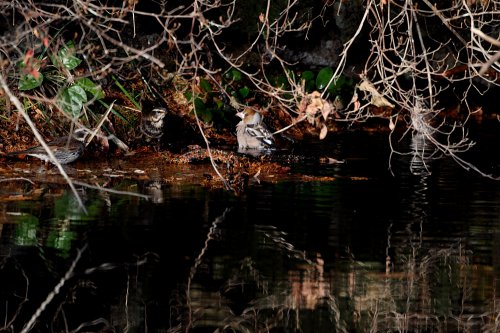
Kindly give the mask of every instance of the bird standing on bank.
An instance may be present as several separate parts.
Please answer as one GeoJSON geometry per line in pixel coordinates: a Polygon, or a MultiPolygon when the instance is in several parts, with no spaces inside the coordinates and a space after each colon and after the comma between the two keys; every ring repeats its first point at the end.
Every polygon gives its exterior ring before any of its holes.
{"type": "Polygon", "coordinates": [[[164,120],[167,110],[163,107],[156,107],[149,111],[143,111],[141,119],[141,125],[140,123],[141,132],[145,135],[150,138],[154,138],[159,139],[163,134],[163,130],[164,120]]]}
{"type": "MultiPolygon", "coordinates": [[[[88,134],[86,130],[82,129],[77,129],[69,136],[65,136],[57,138],[47,143],[58,163],[62,164],[66,164],[74,162],[77,159],[83,154],[85,147],[85,140],[88,134]]],[[[43,146],[39,145],[25,150],[7,153],[7,156],[24,156],[26,155],[35,157],[45,162],[53,162],[46,151],[43,146]]]]}
{"type": "Polygon", "coordinates": [[[262,115],[253,109],[251,108],[246,108],[242,111],[235,114],[242,119],[236,126],[236,132],[239,149],[255,149],[259,150],[273,148],[274,146],[274,139],[271,133],[263,122],[262,115]]]}

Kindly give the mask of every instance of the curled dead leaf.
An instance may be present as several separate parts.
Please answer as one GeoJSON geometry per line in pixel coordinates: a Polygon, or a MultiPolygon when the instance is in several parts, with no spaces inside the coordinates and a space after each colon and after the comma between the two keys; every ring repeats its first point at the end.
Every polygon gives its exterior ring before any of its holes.
{"type": "Polygon", "coordinates": [[[327,101],[325,101],[321,110],[323,118],[326,121],[328,117],[333,110],[332,105],[327,101]]]}
{"type": "Polygon", "coordinates": [[[383,95],[379,93],[375,86],[369,81],[365,79],[359,84],[358,88],[361,90],[366,92],[370,94],[371,98],[370,103],[377,107],[383,107],[388,106],[386,107],[394,108],[394,105],[387,100],[383,95]]]}

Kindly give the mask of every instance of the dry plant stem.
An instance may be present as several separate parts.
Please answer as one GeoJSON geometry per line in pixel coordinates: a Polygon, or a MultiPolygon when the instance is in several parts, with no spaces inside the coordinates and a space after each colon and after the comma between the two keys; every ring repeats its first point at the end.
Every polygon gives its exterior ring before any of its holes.
{"type": "Polygon", "coordinates": [[[278,130],[271,134],[273,135],[273,136],[280,133],[285,131],[292,127],[301,122],[307,118],[307,115],[305,115],[298,120],[289,125],[278,130]]]}
{"type": "MultiPolygon", "coordinates": [[[[458,99],[467,106],[467,95],[471,89],[481,90],[475,78],[479,77],[491,85],[499,85],[486,75],[480,76],[485,67],[496,68],[493,60],[497,54],[491,49],[495,44],[479,28],[490,28],[496,21],[479,5],[469,7],[465,1],[456,3],[452,8],[438,9],[428,1],[424,1],[430,9],[421,9],[412,1],[396,2],[392,1],[380,3],[369,0],[365,14],[358,29],[367,24],[371,27],[370,40],[372,50],[361,77],[364,81],[371,82],[373,89],[368,95],[368,102],[355,110],[346,113],[346,121],[358,122],[375,117],[366,106],[373,102],[373,94],[377,94],[394,104],[393,113],[389,114],[390,120],[397,116],[405,122],[390,122],[389,126],[407,126],[403,136],[420,134],[435,151],[451,158],[464,169],[473,170],[485,177],[495,180],[499,178],[483,172],[471,163],[466,161],[458,155],[472,148],[474,143],[470,141],[464,125],[470,117],[471,111],[466,115],[465,123],[455,123],[437,119],[443,110],[436,107],[441,93],[446,88],[444,78],[449,82],[468,81],[469,86],[458,99]],[[431,49],[424,38],[424,32],[419,25],[428,17],[437,16],[451,32],[451,37],[457,41],[441,42],[431,49]],[[448,51],[450,47],[455,47],[455,52],[448,51]],[[481,66],[481,71],[475,70],[481,66]]],[[[390,128],[391,153],[406,155],[417,155],[425,165],[427,160],[423,149],[406,153],[396,151],[392,143],[394,128],[390,128]]]]}
{"type": "Polygon", "coordinates": [[[336,67],[335,71],[330,80],[323,91],[321,97],[323,98],[327,91],[327,88],[332,84],[335,79],[337,79],[344,70],[347,60],[348,51],[353,44],[357,37],[361,32],[370,11],[370,6],[367,6],[361,21],[356,31],[351,39],[344,44],[344,48],[341,55],[338,66],[336,67]]]}
{"type": "Polygon", "coordinates": [[[36,183],[31,180],[23,177],[16,177],[14,178],[8,178],[0,179],[0,183],[1,182],[18,181],[19,180],[25,181],[31,183],[33,185],[36,183]]]}
{"type": "Polygon", "coordinates": [[[210,160],[212,167],[225,186],[226,190],[231,190],[231,187],[227,181],[222,175],[219,171],[215,162],[213,156],[208,139],[204,133],[201,122],[199,118],[195,109],[195,107],[193,104],[193,110],[195,110],[194,113],[198,128],[204,140],[210,160]]]}
{"type": "Polygon", "coordinates": [[[87,211],[82,200],[75,187],[72,181],[67,174],[64,169],[62,165],[58,162],[53,153],[38,131],[35,125],[32,121],[29,116],[25,111],[21,103],[17,97],[13,95],[8,86],[3,76],[0,73],[0,84],[5,93],[9,98],[9,99],[15,106],[18,111],[23,117],[32,131],[32,132],[37,140],[46,151],[52,162],[58,169],[60,173],[65,179],[70,187],[76,198],[81,209],[87,214],[87,211]]]}
{"type": "Polygon", "coordinates": [[[73,276],[73,272],[76,266],[87,246],[85,245],[83,248],[78,250],[77,255],[73,261],[70,267],[64,276],[60,281],[54,288],[52,292],[49,294],[45,300],[36,311],[35,313],[24,327],[20,333],[26,333],[30,331],[33,327],[36,321],[41,314],[47,306],[60,291],[66,282],[73,276]]]}
{"type": "Polygon", "coordinates": [[[115,101],[113,101],[105,113],[102,117],[100,121],[96,127],[92,132],[90,137],[88,138],[86,143],[85,144],[86,146],[90,143],[97,133],[103,124],[108,118],[107,118],[109,114],[113,108],[115,101]]]}

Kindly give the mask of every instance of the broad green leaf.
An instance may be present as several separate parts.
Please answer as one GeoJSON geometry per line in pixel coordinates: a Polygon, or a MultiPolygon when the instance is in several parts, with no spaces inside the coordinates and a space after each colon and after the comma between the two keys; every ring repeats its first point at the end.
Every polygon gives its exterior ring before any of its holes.
{"type": "Polygon", "coordinates": [[[212,121],[213,117],[212,111],[208,109],[206,109],[198,113],[198,114],[202,119],[205,123],[210,123],[212,121]]]}
{"type": "Polygon", "coordinates": [[[77,85],[74,85],[67,88],[63,89],[58,99],[58,103],[62,110],[67,113],[72,117],[78,117],[82,108],[84,103],[87,102],[87,97],[86,93],[83,88],[77,85]]]}
{"type": "Polygon", "coordinates": [[[81,87],[82,89],[91,94],[97,99],[101,99],[105,97],[105,94],[101,87],[88,78],[81,78],[75,81],[76,85],[81,87]]]}
{"type": "Polygon", "coordinates": [[[212,112],[208,109],[207,108],[204,102],[200,98],[196,98],[194,101],[195,111],[198,116],[205,122],[207,123],[211,121],[213,117],[212,112]]]}
{"type": "Polygon", "coordinates": [[[212,92],[212,88],[210,84],[206,79],[202,78],[200,80],[200,85],[201,89],[208,93],[212,92]]]}
{"type": "Polygon", "coordinates": [[[343,76],[339,76],[341,77],[336,78],[328,88],[329,93],[334,95],[338,95],[341,91],[342,87],[346,85],[347,83],[346,78],[343,76]]]}
{"type": "Polygon", "coordinates": [[[224,106],[224,102],[221,100],[216,100],[215,103],[217,107],[217,109],[221,110],[221,108],[222,110],[224,106]]]}
{"type": "Polygon", "coordinates": [[[314,91],[316,88],[315,82],[312,80],[308,80],[310,81],[306,81],[305,86],[305,91],[309,93],[310,92],[314,91]]]}
{"type": "Polygon", "coordinates": [[[21,77],[18,84],[18,88],[20,91],[24,91],[31,90],[38,87],[43,83],[44,77],[42,73],[39,73],[39,76],[37,80],[33,75],[29,74],[27,74],[21,77]]]}
{"type": "Polygon", "coordinates": [[[235,81],[240,81],[242,79],[242,75],[241,72],[235,69],[231,69],[228,73],[227,71],[226,77],[230,80],[235,81]]]}
{"type": "Polygon", "coordinates": [[[316,78],[316,89],[321,90],[325,89],[333,75],[333,69],[329,67],[324,67],[326,68],[321,69],[316,78]]]}
{"type": "Polygon", "coordinates": [[[58,58],[65,68],[71,70],[77,67],[82,61],[82,60],[76,57],[75,54],[75,48],[73,42],[70,41],[58,51],[58,58]]]}
{"type": "Polygon", "coordinates": [[[195,98],[194,103],[195,110],[198,112],[198,111],[202,111],[206,110],[206,108],[205,104],[202,99],[198,98],[195,98]]]}
{"type": "Polygon", "coordinates": [[[301,79],[307,82],[308,81],[313,80],[314,76],[314,73],[311,71],[305,71],[300,75],[301,79]]]}
{"type": "Polygon", "coordinates": [[[246,98],[248,95],[250,91],[249,87],[245,86],[241,88],[238,91],[240,95],[242,98],[246,98]]]}
{"type": "Polygon", "coordinates": [[[192,97],[193,97],[192,91],[187,91],[184,93],[184,97],[188,100],[187,101],[191,102],[192,101],[192,97]]]}
{"type": "Polygon", "coordinates": [[[275,87],[284,89],[288,87],[289,85],[288,79],[283,75],[281,75],[274,78],[274,85],[275,87]]]}

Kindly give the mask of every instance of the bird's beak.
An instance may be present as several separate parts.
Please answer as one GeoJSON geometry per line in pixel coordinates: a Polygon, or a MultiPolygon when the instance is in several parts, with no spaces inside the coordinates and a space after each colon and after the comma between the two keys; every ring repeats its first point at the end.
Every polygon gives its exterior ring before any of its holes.
{"type": "Polygon", "coordinates": [[[236,116],[241,117],[239,118],[244,119],[245,115],[243,111],[241,112],[236,113],[236,116]]]}

